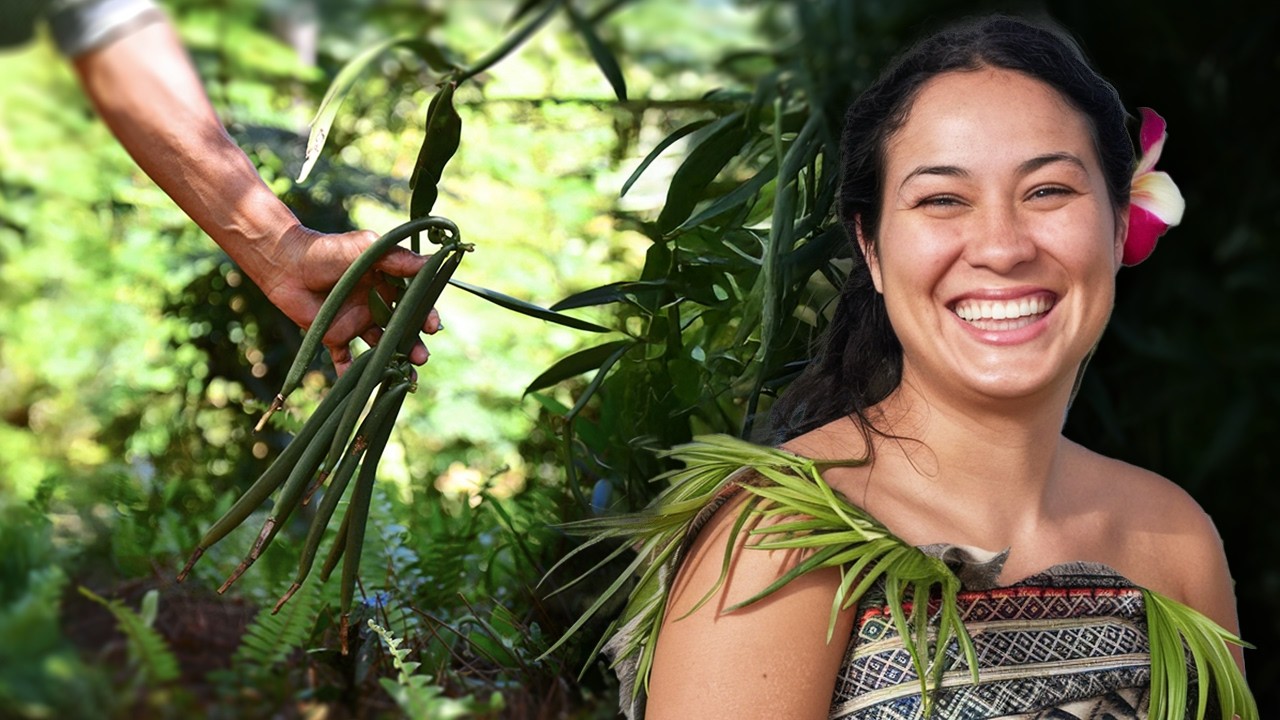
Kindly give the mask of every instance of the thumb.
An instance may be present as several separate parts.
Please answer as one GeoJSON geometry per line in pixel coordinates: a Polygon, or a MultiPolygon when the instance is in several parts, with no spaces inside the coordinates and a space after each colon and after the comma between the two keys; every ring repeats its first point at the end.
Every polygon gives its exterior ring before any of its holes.
{"type": "Polygon", "coordinates": [[[411,277],[417,273],[427,261],[427,257],[413,252],[405,248],[397,247],[387,252],[374,264],[373,268],[391,276],[402,277],[411,277]]]}

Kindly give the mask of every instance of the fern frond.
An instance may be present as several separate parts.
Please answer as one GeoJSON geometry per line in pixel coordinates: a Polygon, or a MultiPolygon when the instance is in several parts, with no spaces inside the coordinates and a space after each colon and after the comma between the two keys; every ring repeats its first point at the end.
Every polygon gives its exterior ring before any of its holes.
{"type": "Polygon", "coordinates": [[[736,511],[718,581],[694,608],[701,607],[724,583],[734,549],[803,549],[804,558],[770,586],[726,612],[761,601],[797,577],[821,568],[840,567],[843,574],[834,598],[827,639],[831,639],[839,610],[853,607],[877,579],[884,578],[891,600],[889,609],[918,670],[927,709],[940,676],[947,646],[955,638],[976,682],[976,653],[960,619],[955,597],[961,584],[945,564],[899,539],[868,514],[847,501],[822,479],[821,470],[832,466],[862,464],[862,460],[820,462],[722,435],[700,437],[663,454],[686,464],[657,478],[671,484],[641,513],[614,518],[598,518],[568,525],[568,530],[593,534],[586,546],[617,538],[639,548],[639,556],[549,651],[555,650],[615,593],[642,563],[649,564],[630,594],[625,610],[608,632],[620,628],[613,666],[635,661],[638,669],[631,697],[646,689],[659,631],[666,613],[671,567],[705,507],[738,486],[750,496],[736,511]],[[941,595],[939,634],[931,656],[928,638],[929,600],[935,591],[941,595]],[[755,472],[751,480],[739,473],[745,468],[755,472]],[[912,603],[909,617],[903,603],[908,597],[912,603]]]}
{"type": "Polygon", "coordinates": [[[397,673],[397,679],[380,678],[380,684],[395,701],[405,716],[414,720],[448,720],[473,716],[476,712],[496,711],[502,709],[504,703],[500,694],[495,693],[485,705],[472,698],[453,699],[445,696],[443,688],[432,682],[430,676],[417,673],[421,663],[407,660],[408,650],[401,647],[402,641],[390,631],[369,619],[366,624],[386,645],[397,673]]]}
{"type": "Polygon", "coordinates": [[[314,582],[306,582],[294,595],[290,602],[284,605],[278,614],[273,614],[270,608],[261,609],[246,629],[239,646],[233,656],[233,666],[251,665],[260,668],[270,668],[283,661],[291,653],[309,640],[316,620],[321,602],[320,585],[314,582]]]}
{"type": "Polygon", "coordinates": [[[1143,589],[1143,594],[1150,642],[1151,670],[1150,717],[1154,720],[1181,720],[1186,716],[1187,678],[1186,656],[1189,652],[1196,671],[1197,701],[1196,720],[1204,720],[1210,687],[1215,691],[1222,717],[1255,720],[1259,717],[1256,703],[1235,660],[1228,649],[1228,645],[1251,646],[1194,609],[1158,593],[1143,589]]]}
{"type": "Polygon", "coordinates": [[[140,612],[135,612],[118,599],[108,600],[82,586],[78,590],[82,595],[106,608],[116,619],[118,628],[126,638],[130,660],[136,667],[140,679],[149,684],[158,685],[174,680],[180,675],[178,661],[164,638],[152,627],[157,613],[159,592],[154,589],[147,592],[143,599],[140,612]]]}

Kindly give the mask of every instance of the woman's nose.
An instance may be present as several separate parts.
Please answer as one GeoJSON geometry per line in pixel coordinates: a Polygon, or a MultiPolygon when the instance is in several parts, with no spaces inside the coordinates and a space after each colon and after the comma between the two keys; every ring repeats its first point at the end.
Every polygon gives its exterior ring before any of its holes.
{"type": "Polygon", "coordinates": [[[984,206],[980,211],[980,219],[973,227],[965,249],[964,258],[971,266],[987,268],[999,274],[1007,274],[1019,265],[1035,258],[1037,247],[1025,222],[1021,221],[1015,208],[1005,204],[984,206]]]}

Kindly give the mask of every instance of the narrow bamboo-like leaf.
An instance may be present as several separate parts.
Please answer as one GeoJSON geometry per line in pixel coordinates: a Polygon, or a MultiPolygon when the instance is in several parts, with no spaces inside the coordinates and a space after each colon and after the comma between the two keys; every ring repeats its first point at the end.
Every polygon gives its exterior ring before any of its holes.
{"type": "Polygon", "coordinates": [[[498,46],[492,50],[458,76],[456,80],[459,84],[468,80],[483,72],[517,49],[544,24],[548,21],[564,0],[549,0],[542,12],[515,31],[498,46]]]}
{"type": "Polygon", "coordinates": [[[443,48],[427,39],[419,37],[404,42],[404,47],[412,51],[434,71],[442,74],[458,70],[459,66],[456,60],[443,48]]]}
{"type": "Polygon", "coordinates": [[[456,83],[446,83],[434,97],[429,105],[423,142],[412,173],[410,184],[413,191],[410,204],[410,217],[421,217],[429,215],[439,194],[438,187],[445,166],[457,151],[460,143],[461,119],[453,104],[453,96],[456,83]]]}
{"type": "Polygon", "coordinates": [[[673,144],[688,135],[711,124],[713,120],[707,119],[693,122],[681,127],[673,132],[656,145],[645,157],[624,183],[619,193],[620,197],[625,196],[628,191],[644,172],[660,154],[673,144]]]}
{"type": "Polygon", "coordinates": [[[566,6],[570,19],[578,33],[582,35],[593,58],[610,84],[618,100],[626,102],[627,98],[626,83],[618,61],[613,53],[597,34],[591,21],[580,13],[574,2],[570,1],[566,6]]]}
{"type": "Polygon", "coordinates": [[[589,21],[594,24],[599,22],[623,7],[639,0],[611,0],[595,8],[588,17],[589,21]]]}
{"type": "Polygon", "coordinates": [[[672,177],[664,205],[657,222],[659,228],[664,234],[672,231],[687,219],[704,195],[707,187],[731,159],[740,153],[750,136],[750,132],[742,122],[741,112],[735,112],[714,124],[700,143],[692,149],[672,177]]]}
{"type": "Polygon", "coordinates": [[[683,222],[675,231],[681,231],[696,227],[714,218],[746,203],[763,189],[777,174],[777,160],[771,160],[768,164],[753,176],[733,190],[710,203],[702,210],[683,222]]]}
{"type": "Polygon", "coordinates": [[[572,328],[597,333],[608,333],[609,329],[580,319],[558,313],[490,289],[477,286],[455,279],[450,279],[450,284],[507,309],[550,322],[572,328]]]}
{"type": "MultiPolygon", "coordinates": [[[[943,612],[950,612],[959,635],[964,637],[952,599],[960,584],[945,566],[888,534],[876,521],[826,488],[822,490],[819,467],[861,464],[862,460],[817,463],[780,450],[765,448],[725,436],[709,436],[662,454],[685,462],[685,468],[660,475],[671,484],[640,517],[594,519],[592,528],[617,530],[620,536],[641,541],[651,561],[631,595],[617,627],[632,627],[614,660],[636,662],[640,671],[631,692],[634,697],[647,686],[657,636],[666,612],[667,579],[658,571],[671,562],[689,531],[689,525],[708,503],[731,482],[753,493],[757,506],[735,519],[735,547],[742,533],[775,542],[828,535],[830,542],[803,558],[774,585],[726,612],[759,601],[801,574],[826,567],[844,567],[853,573],[844,577],[833,603],[850,603],[850,586],[856,583],[853,594],[862,593],[880,576],[901,590],[914,582],[914,593],[926,604],[913,615],[910,623],[918,632],[921,620],[928,622],[928,589],[937,584],[943,590],[943,612]],[[867,540],[851,541],[848,531],[856,531],[867,540]],[[751,527],[765,518],[781,522],[751,527]],[[826,523],[821,527],[808,525],[816,520],[826,523]],[[819,514],[804,518],[810,509],[819,514]]],[[[922,669],[925,642],[908,633],[905,640],[919,646],[916,661],[922,669]]],[[[898,607],[899,619],[906,625],[905,613],[898,607]]],[[[757,546],[748,541],[745,546],[753,550],[757,546]]]]}
{"type": "Polygon", "coordinates": [[[549,387],[569,378],[600,367],[619,350],[625,350],[636,344],[632,340],[620,340],[603,344],[574,353],[558,361],[536,378],[526,389],[526,393],[549,387]]]}
{"type": "Polygon", "coordinates": [[[611,369],[634,344],[629,343],[620,346],[601,364],[596,374],[580,395],[572,409],[565,417],[566,422],[572,422],[596,393],[611,369]]]}
{"type": "Polygon", "coordinates": [[[514,25],[527,16],[527,14],[540,4],[549,0],[522,0],[510,17],[507,21],[507,26],[509,27],[514,25]]]}
{"type": "Polygon", "coordinates": [[[624,281],[611,283],[574,294],[559,301],[549,308],[553,311],[559,311],[583,307],[603,305],[626,300],[631,296],[643,293],[655,293],[668,285],[666,279],[650,281],[624,281]]]}
{"type": "Polygon", "coordinates": [[[346,64],[334,79],[325,94],[310,125],[310,131],[303,165],[297,179],[298,184],[306,180],[313,168],[326,142],[330,129],[340,107],[360,75],[376,57],[392,47],[414,40],[414,36],[400,36],[387,39],[359,53],[346,64]]]}

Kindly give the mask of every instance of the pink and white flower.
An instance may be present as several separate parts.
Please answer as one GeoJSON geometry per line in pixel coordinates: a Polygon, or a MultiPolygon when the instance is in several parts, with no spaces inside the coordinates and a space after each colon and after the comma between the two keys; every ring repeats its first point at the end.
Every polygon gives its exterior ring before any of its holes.
{"type": "Polygon", "coordinates": [[[1181,221],[1185,207],[1185,201],[1178,188],[1167,173],[1153,169],[1160,157],[1167,136],[1165,120],[1151,108],[1140,108],[1142,119],[1139,136],[1142,155],[1133,176],[1132,183],[1128,233],[1124,249],[1122,263],[1127,266],[1135,265],[1146,259],[1154,249],[1158,238],[1181,221]]]}

